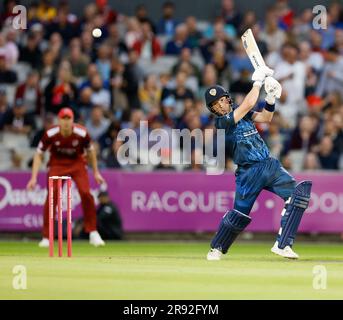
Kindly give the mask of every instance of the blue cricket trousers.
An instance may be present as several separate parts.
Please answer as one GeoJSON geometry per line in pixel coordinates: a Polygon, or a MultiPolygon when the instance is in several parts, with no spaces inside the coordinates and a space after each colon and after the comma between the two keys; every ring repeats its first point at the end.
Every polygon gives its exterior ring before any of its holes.
{"type": "Polygon", "coordinates": [[[277,159],[270,157],[266,159],[249,166],[239,166],[235,173],[236,179],[236,189],[234,207],[237,210],[245,214],[249,215],[255,201],[258,196],[263,189],[267,190],[276,194],[286,201],[291,196],[296,184],[295,179],[285,170],[277,159]]]}

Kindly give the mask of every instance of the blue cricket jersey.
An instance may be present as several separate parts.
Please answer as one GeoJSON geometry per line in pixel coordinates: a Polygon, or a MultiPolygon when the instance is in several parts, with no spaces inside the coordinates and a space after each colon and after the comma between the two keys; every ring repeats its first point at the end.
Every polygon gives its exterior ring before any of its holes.
{"type": "Polygon", "coordinates": [[[250,165],[265,159],[269,157],[270,155],[269,151],[265,143],[259,134],[252,119],[253,111],[248,112],[236,125],[234,121],[233,110],[229,113],[215,118],[215,124],[217,129],[225,129],[226,135],[226,144],[234,163],[240,166],[250,165]]]}

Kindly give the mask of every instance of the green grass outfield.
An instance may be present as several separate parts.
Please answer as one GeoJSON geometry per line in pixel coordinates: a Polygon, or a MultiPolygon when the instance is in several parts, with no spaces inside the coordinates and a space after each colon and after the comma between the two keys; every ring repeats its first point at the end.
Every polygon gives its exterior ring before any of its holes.
{"type": "Polygon", "coordinates": [[[298,243],[295,248],[302,258],[296,261],[284,259],[270,253],[271,243],[236,243],[222,261],[210,262],[205,260],[209,243],[179,242],[108,242],[105,248],[92,248],[88,243],[74,241],[73,246],[73,258],[49,258],[47,249],[39,249],[36,242],[0,242],[0,299],[209,299],[343,299],[343,244],[298,243]],[[17,265],[25,265],[27,273],[27,290],[14,290],[12,283],[15,276],[12,269],[17,265]],[[313,268],[319,265],[325,266],[327,273],[327,288],[318,290],[313,288],[314,275],[313,268]]]}

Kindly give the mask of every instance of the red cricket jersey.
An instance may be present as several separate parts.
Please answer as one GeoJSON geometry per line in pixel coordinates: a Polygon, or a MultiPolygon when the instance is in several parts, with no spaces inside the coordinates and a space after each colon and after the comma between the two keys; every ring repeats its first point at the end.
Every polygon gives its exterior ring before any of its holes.
{"type": "Polygon", "coordinates": [[[92,146],[91,143],[91,139],[88,133],[86,128],[78,124],[73,124],[73,128],[71,136],[66,137],[62,136],[60,132],[60,126],[54,126],[46,130],[38,146],[37,151],[42,153],[48,150],[50,151],[50,159],[48,163],[48,167],[59,166],[75,166],[75,164],[79,164],[83,166],[86,164],[85,153],[86,150],[90,150],[92,146]]]}

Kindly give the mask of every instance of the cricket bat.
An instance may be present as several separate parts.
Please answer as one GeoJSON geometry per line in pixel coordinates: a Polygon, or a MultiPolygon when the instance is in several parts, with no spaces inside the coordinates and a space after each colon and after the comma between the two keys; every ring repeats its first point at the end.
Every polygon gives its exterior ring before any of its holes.
{"type": "Polygon", "coordinates": [[[255,69],[255,71],[258,67],[262,66],[266,66],[263,58],[257,45],[251,29],[249,29],[245,31],[245,32],[241,37],[242,42],[245,50],[251,62],[255,69]]]}

